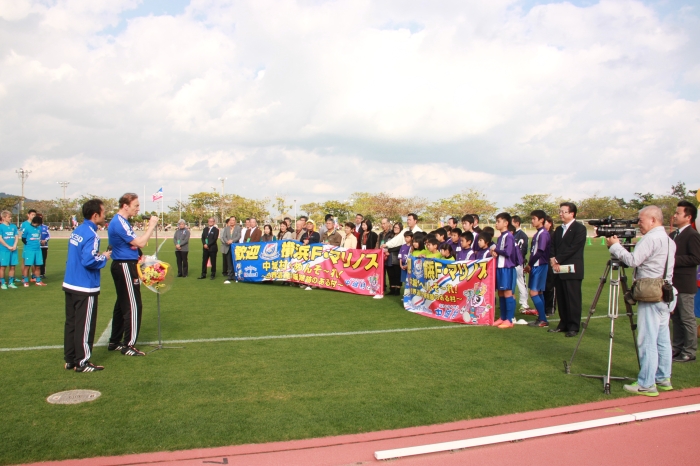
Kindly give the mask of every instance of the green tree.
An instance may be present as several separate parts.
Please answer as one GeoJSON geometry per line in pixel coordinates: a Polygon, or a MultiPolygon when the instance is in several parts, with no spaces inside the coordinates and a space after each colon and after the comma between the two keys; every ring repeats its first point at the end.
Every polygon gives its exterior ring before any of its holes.
{"type": "Polygon", "coordinates": [[[584,219],[594,219],[612,216],[615,218],[631,218],[635,216],[636,211],[628,207],[624,204],[624,200],[614,197],[602,197],[595,195],[591,197],[583,199],[577,202],[578,212],[577,217],[584,219]]]}
{"type": "Polygon", "coordinates": [[[483,221],[492,218],[497,212],[497,208],[496,204],[489,200],[485,194],[475,189],[468,190],[447,198],[440,199],[428,205],[425,209],[424,216],[428,219],[436,222],[446,217],[454,217],[459,218],[465,214],[478,214],[483,221]]]}
{"type": "Polygon", "coordinates": [[[374,223],[378,222],[381,218],[386,217],[393,221],[398,221],[404,216],[411,212],[421,214],[424,210],[427,203],[425,199],[418,197],[407,197],[395,196],[389,193],[384,192],[376,193],[357,192],[350,195],[351,203],[351,213],[359,213],[374,223]]]}
{"type": "Polygon", "coordinates": [[[527,222],[530,217],[530,213],[535,210],[542,210],[548,215],[556,219],[558,214],[559,206],[561,202],[566,202],[562,199],[556,199],[552,198],[551,194],[529,194],[521,196],[521,201],[506,209],[511,215],[519,215],[523,220],[523,222],[527,222]]]}
{"type": "Polygon", "coordinates": [[[277,211],[279,215],[288,215],[289,210],[293,208],[293,204],[286,204],[286,199],[280,196],[276,196],[273,204],[273,208],[277,211]]]}

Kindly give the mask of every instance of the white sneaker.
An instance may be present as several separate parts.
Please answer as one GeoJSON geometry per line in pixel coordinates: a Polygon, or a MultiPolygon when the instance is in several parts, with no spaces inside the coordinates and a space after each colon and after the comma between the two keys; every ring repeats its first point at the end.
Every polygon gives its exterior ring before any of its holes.
{"type": "Polygon", "coordinates": [[[308,286],[304,289],[307,291],[312,290],[312,288],[308,286]]]}
{"type": "Polygon", "coordinates": [[[226,284],[230,284],[231,282],[228,280],[226,280],[222,283],[226,284]]]}

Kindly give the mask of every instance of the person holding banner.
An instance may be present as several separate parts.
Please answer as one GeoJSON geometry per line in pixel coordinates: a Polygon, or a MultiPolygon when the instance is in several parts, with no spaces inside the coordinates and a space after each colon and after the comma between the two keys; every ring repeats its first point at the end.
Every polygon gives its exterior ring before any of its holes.
{"type": "Polygon", "coordinates": [[[320,243],[320,235],[314,231],[315,226],[315,222],[312,220],[308,220],[306,223],[306,232],[302,235],[300,240],[304,245],[315,244],[320,243]]]}
{"type": "Polygon", "coordinates": [[[289,224],[285,222],[280,223],[280,226],[278,236],[278,240],[290,240],[294,239],[292,234],[289,230],[289,224]]]}
{"type": "Polygon", "coordinates": [[[326,230],[320,237],[320,242],[332,245],[333,246],[340,246],[343,240],[341,233],[335,229],[335,223],[331,215],[331,217],[327,219],[325,224],[326,230]]]}

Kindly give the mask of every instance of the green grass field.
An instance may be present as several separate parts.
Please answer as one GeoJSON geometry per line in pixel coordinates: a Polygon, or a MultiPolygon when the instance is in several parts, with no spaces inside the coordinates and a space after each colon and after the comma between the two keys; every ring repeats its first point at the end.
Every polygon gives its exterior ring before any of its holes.
{"type": "MultiPolygon", "coordinates": [[[[309,291],[272,284],[222,284],[223,280],[197,280],[201,251],[190,251],[191,277],[177,280],[172,290],[161,297],[164,340],[204,339],[350,332],[431,327],[422,331],[310,337],[187,343],[185,349],[162,350],[141,358],[130,358],[96,347],[92,360],[107,367],[103,372],[83,374],[63,370],[62,349],[0,351],[2,374],[0,413],[0,463],[4,464],[308,438],[448,422],[554,407],[625,396],[621,382],[614,382],[612,395],[604,395],[601,380],[565,375],[563,361],[570,358],[576,339],[522,325],[510,330],[450,325],[404,311],[397,296],[381,300],[322,290],[309,291]],[[50,405],[45,399],[53,393],[78,388],[99,390],[103,395],[94,402],[77,405],[50,405]]],[[[12,348],[61,345],[64,319],[62,282],[66,240],[53,240],[48,261],[48,287],[0,291],[0,348],[12,348]]],[[[609,319],[592,319],[572,371],[599,374],[606,369],[609,319]]],[[[637,368],[629,324],[626,318],[617,320],[613,375],[636,376],[637,368]]],[[[608,256],[603,245],[586,246],[586,276],[584,283],[584,318],[608,256]]],[[[110,321],[115,294],[109,270],[104,270],[96,342],[110,321]]],[[[155,294],[143,289],[145,311],[140,342],[157,340],[155,294]]],[[[673,385],[677,388],[700,386],[700,375],[696,364],[674,365],[673,385]]],[[[175,262],[170,240],[161,251],[160,258],[175,262]]],[[[607,313],[607,288],[595,315],[607,313]]]]}

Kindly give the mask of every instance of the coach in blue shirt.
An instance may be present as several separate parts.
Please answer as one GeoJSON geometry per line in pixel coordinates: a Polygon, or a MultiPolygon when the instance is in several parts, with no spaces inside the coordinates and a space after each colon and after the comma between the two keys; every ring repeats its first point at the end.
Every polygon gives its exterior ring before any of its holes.
{"type": "Polygon", "coordinates": [[[115,285],[117,297],[113,314],[112,331],[108,347],[109,351],[118,351],[127,356],[142,356],[146,354],[134,347],[137,339],[141,320],[142,305],[140,290],[140,282],[137,270],[137,262],[139,258],[139,248],[145,247],[159,221],[158,216],[151,216],[145,233],[137,237],[127,219],[137,215],[140,209],[140,205],[137,194],[131,193],[125,193],[119,200],[119,211],[108,225],[108,236],[110,245],[112,249],[112,260],[111,271],[115,285]]]}

